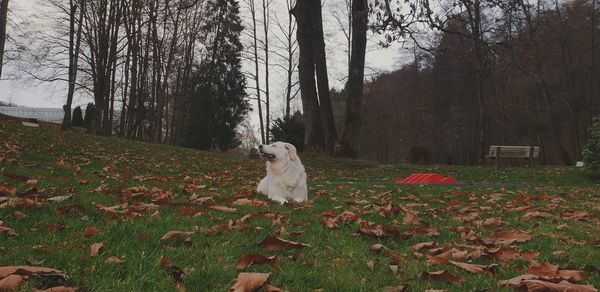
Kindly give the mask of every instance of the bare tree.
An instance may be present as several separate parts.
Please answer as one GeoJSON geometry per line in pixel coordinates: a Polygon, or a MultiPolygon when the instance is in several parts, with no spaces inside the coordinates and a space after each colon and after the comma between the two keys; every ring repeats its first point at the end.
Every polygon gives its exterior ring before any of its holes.
{"type": "Polygon", "coordinates": [[[344,132],[342,137],[341,146],[341,151],[343,155],[351,157],[357,157],[360,138],[361,124],[361,108],[362,104],[366,45],[367,40],[366,36],[368,21],[368,7],[367,0],[353,0],[352,7],[352,52],[348,78],[347,89],[348,93],[344,132]]]}
{"type": "Polygon", "coordinates": [[[268,145],[270,142],[270,110],[270,92],[269,65],[270,67],[269,58],[269,37],[270,15],[270,8],[271,0],[262,0],[263,19],[264,39],[263,45],[265,60],[265,115],[266,120],[265,127],[265,140],[268,145]]]}
{"type": "Polygon", "coordinates": [[[75,91],[77,78],[79,55],[81,45],[82,23],[84,12],[84,6],[80,4],[77,0],[69,0],[69,46],[68,50],[69,58],[68,81],[68,87],[67,100],[63,110],[65,111],[63,121],[62,128],[66,129],[71,127],[71,110],[73,98],[75,91]]]}
{"type": "Polygon", "coordinates": [[[278,50],[273,52],[283,59],[285,64],[279,66],[285,70],[286,76],[285,103],[285,117],[290,119],[291,111],[291,101],[297,96],[298,90],[295,89],[297,83],[294,79],[294,73],[297,67],[297,57],[296,53],[298,49],[298,43],[295,37],[296,29],[296,24],[290,11],[294,4],[294,0],[285,0],[287,15],[286,23],[282,23],[277,14],[274,14],[275,22],[279,29],[281,36],[275,35],[275,36],[279,41],[281,45],[281,50],[285,53],[279,53],[278,50]]]}

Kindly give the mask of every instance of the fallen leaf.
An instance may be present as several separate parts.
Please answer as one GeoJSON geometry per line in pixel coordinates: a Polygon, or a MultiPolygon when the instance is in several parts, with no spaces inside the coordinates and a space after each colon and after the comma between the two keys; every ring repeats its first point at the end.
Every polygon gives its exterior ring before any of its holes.
{"type": "Polygon", "coordinates": [[[520,231],[502,231],[500,232],[495,232],[492,236],[481,239],[484,243],[489,245],[496,244],[502,244],[509,245],[515,242],[521,243],[529,241],[533,237],[531,233],[520,231]]]}
{"type": "Polygon", "coordinates": [[[88,237],[93,236],[99,234],[99,230],[97,228],[93,227],[86,227],[84,231],[84,236],[88,237]]]}
{"type": "Polygon", "coordinates": [[[241,198],[232,202],[232,205],[237,206],[247,205],[256,206],[268,206],[268,203],[265,201],[254,199],[241,198]]]}
{"type": "Polygon", "coordinates": [[[288,241],[284,239],[277,237],[271,236],[267,236],[262,242],[257,245],[271,252],[276,252],[285,250],[290,249],[300,249],[306,247],[310,247],[310,245],[305,244],[296,242],[288,241]]]}
{"type": "Polygon", "coordinates": [[[555,283],[538,280],[525,280],[517,287],[524,288],[528,291],[533,291],[556,292],[566,292],[570,291],[577,292],[596,292],[598,291],[594,286],[590,285],[576,285],[564,280],[557,284],[555,283]]]}
{"type": "Polygon", "coordinates": [[[80,290],[79,288],[74,287],[56,286],[58,287],[54,287],[43,290],[34,290],[34,292],[76,292],[80,290]]]}
{"type": "Polygon", "coordinates": [[[47,201],[60,202],[64,201],[72,197],[72,195],[68,195],[64,196],[57,196],[46,199],[47,201]]]}
{"type": "Polygon", "coordinates": [[[15,230],[11,228],[4,226],[0,226],[0,233],[4,233],[13,236],[17,236],[17,234],[15,230]]]}
{"type": "Polygon", "coordinates": [[[258,254],[252,254],[250,255],[245,255],[241,257],[236,266],[239,269],[244,269],[254,264],[274,264],[281,260],[278,256],[272,256],[268,257],[258,254]]]}
{"type": "Polygon", "coordinates": [[[236,208],[232,208],[224,206],[214,205],[212,205],[208,207],[208,208],[219,211],[223,212],[234,213],[238,210],[236,208]]]}
{"type": "Polygon", "coordinates": [[[0,291],[6,291],[17,290],[25,279],[25,277],[18,275],[8,275],[0,280],[0,291]]]}
{"type": "Polygon", "coordinates": [[[177,212],[177,214],[185,216],[198,216],[207,214],[209,213],[203,210],[196,210],[185,208],[183,209],[179,209],[177,212]]]}
{"type": "Polygon", "coordinates": [[[270,277],[271,273],[240,273],[238,276],[237,281],[230,289],[230,291],[235,292],[244,292],[255,291],[259,289],[265,285],[270,277]]]}
{"type": "Polygon", "coordinates": [[[58,232],[65,229],[66,228],[66,224],[56,223],[58,224],[50,224],[46,226],[46,230],[49,232],[58,232]]]}
{"type": "Polygon", "coordinates": [[[103,250],[104,244],[102,243],[95,243],[90,246],[90,256],[93,257],[98,256],[101,250],[102,248],[103,250]]]}
{"type": "Polygon", "coordinates": [[[158,221],[159,219],[160,221],[160,214],[158,210],[155,211],[155,212],[150,215],[151,220],[154,222],[158,221]]]}
{"type": "Polygon", "coordinates": [[[455,284],[459,284],[462,282],[462,278],[456,276],[449,272],[445,270],[441,270],[443,271],[430,272],[424,271],[421,273],[421,279],[431,281],[429,280],[441,281],[450,283],[455,284]]]}
{"type": "Polygon", "coordinates": [[[171,267],[173,264],[172,260],[169,260],[171,259],[165,257],[161,257],[160,260],[160,265],[163,267],[171,267]]]}
{"type": "Polygon", "coordinates": [[[547,263],[541,263],[533,262],[527,272],[527,274],[531,274],[533,275],[551,278],[554,278],[558,276],[558,272],[559,268],[558,265],[554,265],[547,263]]]}
{"type": "Polygon", "coordinates": [[[110,256],[105,262],[106,264],[113,265],[118,265],[122,264],[126,262],[124,258],[117,256],[110,256]]]}
{"type": "Polygon", "coordinates": [[[8,196],[12,196],[16,195],[17,190],[16,188],[12,188],[0,185],[0,194],[8,196]]]}
{"type": "Polygon", "coordinates": [[[186,245],[191,245],[192,241],[191,234],[192,236],[193,232],[172,231],[171,231],[169,231],[159,240],[161,241],[165,241],[173,239],[183,239],[184,243],[188,244],[186,245]]]}
{"type": "Polygon", "coordinates": [[[408,287],[409,286],[402,285],[398,285],[400,286],[388,286],[384,288],[385,290],[383,291],[388,292],[403,292],[407,291],[408,287]]]}

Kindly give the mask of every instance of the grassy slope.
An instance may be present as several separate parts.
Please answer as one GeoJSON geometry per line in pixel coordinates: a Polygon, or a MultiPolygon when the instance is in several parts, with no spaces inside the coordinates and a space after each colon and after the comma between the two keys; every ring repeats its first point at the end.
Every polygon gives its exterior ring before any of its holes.
{"type": "MultiPolygon", "coordinates": [[[[234,283],[239,271],[235,266],[240,256],[253,253],[275,255],[256,246],[265,237],[282,230],[266,218],[250,219],[250,230],[234,230],[210,234],[206,229],[257,211],[274,211],[285,215],[283,238],[310,244],[310,248],[277,253],[284,258],[279,266],[254,265],[246,271],[273,272],[270,284],[295,291],[307,291],[321,288],[327,291],[375,291],[391,285],[409,284],[413,292],[429,288],[462,291],[477,289],[503,290],[496,281],[523,274],[530,264],[522,259],[498,268],[495,276],[477,275],[449,266],[427,266],[424,259],[413,259],[412,246],[420,242],[431,241],[449,246],[464,242],[454,228],[467,225],[484,237],[492,234],[493,228],[481,228],[455,219],[457,209],[447,210],[449,201],[460,201],[460,207],[469,205],[492,207],[479,212],[482,218],[500,217],[508,223],[497,230],[519,229],[534,232],[533,240],[517,244],[520,252],[539,251],[538,261],[558,264],[563,269],[580,269],[586,272],[585,282],[600,286],[600,253],[597,223],[562,219],[560,214],[569,210],[587,211],[595,217],[600,217],[600,186],[581,178],[576,168],[505,168],[498,170],[491,168],[452,166],[379,166],[369,163],[304,156],[304,160],[309,176],[310,197],[320,194],[312,206],[301,208],[271,204],[267,207],[238,206],[235,214],[207,209],[206,204],[195,207],[209,213],[195,217],[176,214],[179,206],[160,206],[160,220],[152,221],[149,213],[142,218],[121,220],[100,211],[93,206],[97,203],[112,207],[118,203],[118,193],[119,185],[155,187],[173,192],[182,203],[190,200],[182,190],[184,176],[199,178],[208,188],[195,192],[200,196],[215,196],[215,204],[228,206],[238,193],[253,188],[265,171],[262,163],[231,156],[75,133],[60,133],[45,129],[31,129],[0,120],[0,157],[7,156],[0,164],[0,173],[11,173],[37,179],[37,188],[47,197],[74,194],[64,202],[48,202],[39,208],[0,208],[0,219],[19,233],[15,238],[0,233],[0,266],[34,264],[65,270],[71,277],[72,285],[89,287],[96,291],[175,291],[174,281],[168,271],[158,263],[163,255],[186,271],[185,284],[189,291],[224,291],[234,283]],[[421,225],[436,227],[440,235],[433,238],[418,235],[408,240],[354,236],[360,227],[354,223],[337,229],[324,228],[320,214],[329,209],[338,214],[346,209],[358,213],[365,205],[363,199],[376,204],[385,191],[391,192],[386,199],[395,204],[428,203],[412,208],[420,212],[421,225]],[[549,211],[554,216],[523,221],[524,212],[507,212],[500,209],[515,197],[546,194],[567,199],[555,210],[549,211]],[[433,171],[454,176],[465,184],[460,187],[395,186],[391,181],[417,171],[433,171]],[[389,260],[384,256],[372,253],[368,248],[375,243],[380,243],[408,258],[396,275],[388,268],[389,260]],[[419,280],[420,272],[446,269],[464,278],[462,286],[419,280]],[[197,231],[192,235],[193,245],[160,243],[159,239],[170,230],[197,231]],[[97,241],[106,245],[99,257],[88,257],[89,246],[97,241]],[[76,204],[83,206],[83,211],[60,215],[55,209],[76,204]],[[103,263],[110,256],[123,256],[127,262],[119,267],[103,263]],[[495,204],[478,197],[499,192],[508,193],[495,204]],[[83,230],[91,225],[102,231],[99,235],[84,237],[83,230]],[[45,226],[56,223],[67,224],[63,231],[48,232],[45,226]],[[8,151],[7,144],[20,146],[18,159],[8,151]],[[165,183],[155,179],[142,180],[139,176],[150,178],[169,178],[165,183]],[[28,216],[21,219],[15,217],[16,209],[28,216]],[[373,271],[366,265],[370,261],[376,261],[373,271]],[[569,229],[558,230],[559,224],[568,224],[569,229]],[[305,231],[295,239],[290,233],[305,231]],[[89,179],[89,185],[80,184],[80,179],[89,179]],[[128,179],[121,179],[126,172],[132,172],[128,179]],[[56,163],[61,159],[67,163],[63,166],[56,163]],[[74,171],[77,164],[81,167],[80,173],[74,171]]],[[[363,219],[404,231],[413,228],[402,224],[403,215],[385,218],[373,212],[362,215],[363,219]]],[[[15,187],[22,193],[29,186],[0,175],[0,185],[15,187]]],[[[550,203],[546,200],[527,201],[539,211],[548,211],[550,203]]],[[[486,264],[494,261],[483,256],[476,263],[486,264]]],[[[30,280],[24,288],[41,284],[30,280]]]]}

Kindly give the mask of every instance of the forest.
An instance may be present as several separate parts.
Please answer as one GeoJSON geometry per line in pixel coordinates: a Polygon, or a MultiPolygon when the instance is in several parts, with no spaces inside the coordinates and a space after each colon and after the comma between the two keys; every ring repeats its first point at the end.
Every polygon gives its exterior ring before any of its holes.
{"type": "Polygon", "coordinates": [[[593,117],[599,113],[597,54],[597,4],[595,0],[408,0],[362,0],[327,3],[317,0],[274,2],[270,0],[219,1],[215,0],[56,0],[37,2],[48,10],[49,30],[35,34],[11,25],[8,0],[2,0],[0,25],[0,56],[5,56],[3,63],[22,71],[24,76],[42,82],[63,82],[68,89],[65,95],[63,129],[71,127],[74,96],[86,96],[93,101],[85,109],[89,133],[210,150],[225,150],[268,143],[276,139],[294,140],[306,150],[374,160],[384,163],[407,162],[434,162],[454,164],[480,164],[485,162],[490,145],[521,145],[542,147],[540,163],[571,165],[580,160],[593,117]],[[403,65],[395,69],[367,74],[367,51],[396,46],[403,65]],[[342,86],[334,86],[333,71],[344,71],[342,86]],[[342,67],[333,60],[347,59],[342,67]],[[305,123],[299,128],[292,120],[305,123]],[[302,116],[292,114],[301,110],[302,116]]]}

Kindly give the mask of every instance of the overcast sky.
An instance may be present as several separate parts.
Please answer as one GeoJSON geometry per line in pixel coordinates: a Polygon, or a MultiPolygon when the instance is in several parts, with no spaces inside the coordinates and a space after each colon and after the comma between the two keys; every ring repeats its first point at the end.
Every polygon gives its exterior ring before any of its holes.
{"type": "MultiPolygon", "coordinates": [[[[0,82],[0,101],[8,102],[18,105],[33,107],[55,107],[60,108],[65,101],[65,84],[58,82],[46,84],[40,84],[27,78],[25,74],[16,70],[9,62],[3,73],[3,78],[0,82]],[[21,78],[11,78],[12,74],[21,78]]],[[[332,12],[342,0],[325,0],[323,4],[324,8],[323,12],[329,75],[331,87],[339,88],[343,85],[347,70],[347,57],[345,53],[343,34],[337,23],[332,16],[332,12]]],[[[388,71],[399,68],[406,60],[402,57],[406,55],[399,44],[386,49],[380,48],[377,44],[377,36],[370,36],[370,44],[366,59],[366,74],[388,71]]],[[[17,0],[10,2],[10,10],[9,19],[13,26],[9,26],[8,35],[12,34],[11,27],[26,27],[33,30],[43,31],[46,27],[37,15],[44,11],[35,0],[17,0]]],[[[275,102],[272,110],[275,116],[280,115],[283,103],[282,97],[286,79],[277,72],[278,68],[272,68],[270,85],[272,89],[272,95],[275,102]]],[[[273,9],[283,20],[287,12],[284,6],[280,6],[282,1],[275,0],[273,9]]],[[[87,104],[92,99],[85,95],[77,95],[74,101],[74,105],[87,104]]],[[[243,15],[245,10],[243,0],[241,4],[243,15]]],[[[258,118],[251,117],[254,125],[258,118]]],[[[271,37],[271,42],[276,42],[275,38],[271,37]]],[[[251,63],[244,66],[253,66],[251,63]]],[[[299,106],[299,102],[295,103],[299,106]]]]}

